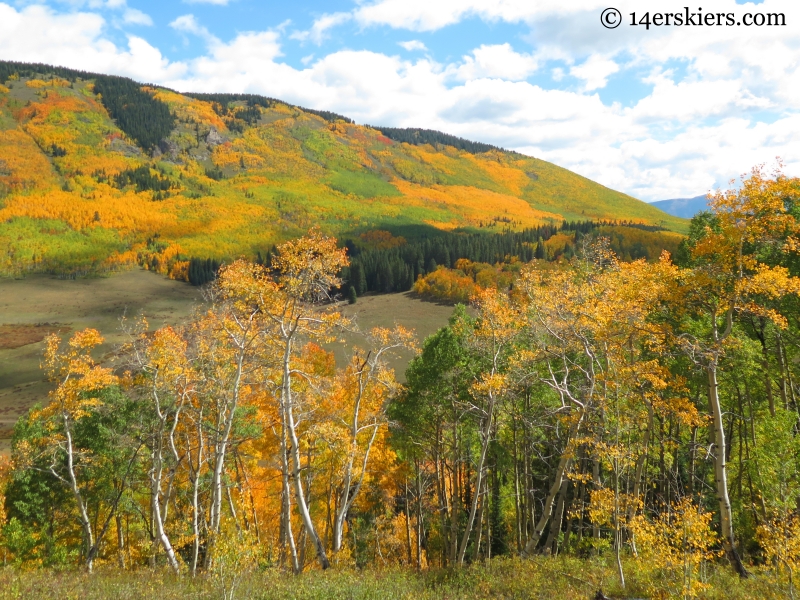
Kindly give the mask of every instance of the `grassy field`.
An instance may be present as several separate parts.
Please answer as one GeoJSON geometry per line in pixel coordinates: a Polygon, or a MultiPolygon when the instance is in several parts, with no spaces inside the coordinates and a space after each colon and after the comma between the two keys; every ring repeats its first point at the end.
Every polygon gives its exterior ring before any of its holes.
{"type": "MultiPolygon", "coordinates": [[[[107,340],[100,348],[98,358],[109,354],[124,338],[119,328],[121,315],[145,315],[152,327],[179,323],[187,319],[202,301],[200,290],[185,283],[168,279],[148,271],[137,269],[102,278],[67,280],[38,275],[19,280],[0,279],[0,452],[7,452],[11,430],[16,420],[36,402],[45,399],[49,388],[40,369],[44,336],[55,330],[65,337],[75,330],[91,327],[98,329],[107,340]]],[[[342,304],[342,311],[364,330],[377,326],[391,327],[396,323],[415,329],[420,341],[447,323],[452,307],[420,300],[407,293],[363,297],[354,305],[342,304]]],[[[411,355],[407,353],[392,362],[400,378],[411,355]]],[[[346,360],[345,346],[340,345],[335,348],[338,363],[346,360]]],[[[348,335],[347,344],[359,344],[358,335],[348,335]]]]}
{"type": "MultiPolygon", "coordinates": [[[[348,570],[312,571],[296,577],[271,569],[241,574],[232,592],[218,577],[179,578],[162,571],[141,571],[124,572],[100,570],[92,576],[78,571],[20,571],[10,568],[0,569],[0,599],[56,598],[63,599],[115,599],[119,600],[199,598],[207,599],[310,600],[368,600],[403,599],[419,600],[498,599],[592,600],[600,588],[610,598],[621,599],[682,597],[672,582],[661,573],[648,570],[646,565],[627,561],[627,588],[622,590],[616,580],[615,569],[610,558],[580,559],[572,557],[536,557],[532,559],[495,559],[460,570],[431,570],[420,574],[400,569],[353,571],[348,570]]],[[[709,565],[704,576],[707,588],[694,597],[712,600],[776,599],[789,597],[786,583],[768,572],[760,572],[749,580],[739,581],[728,567],[709,565]]]]}
{"type": "Polygon", "coordinates": [[[39,367],[43,349],[42,339],[49,331],[58,331],[65,337],[73,331],[89,327],[97,328],[107,340],[99,349],[98,358],[111,352],[124,339],[119,329],[121,317],[126,314],[130,317],[143,314],[154,327],[178,323],[187,318],[201,299],[200,291],[186,283],[176,281],[142,270],[137,269],[102,278],[66,280],[43,276],[30,276],[22,280],[0,279],[0,450],[7,451],[10,432],[18,417],[23,414],[36,402],[45,398],[49,388],[39,367]]]}
{"type": "MultiPolygon", "coordinates": [[[[453,310],[452,306],[419,299],[410,292],[392,294],[370,295],[359,298],[355,305],[344,304],[341,309],[343,314],[352,320],[362,332],[374,327],[385,327],[390,328],[397,324],[414,329],[419,345],[427,337],[446,325],[453,310]]],[[[398,380],[405,381],[404,372],[413,354],[409,351],[398,355],[388,363],[395,369],[398,380]]],[[[346,346],[359,345],[360,341],[358,335],[349,335],[345,337],[346,345],[337,345],[334,349],[338,365],[347,358],[346,346]]]]}

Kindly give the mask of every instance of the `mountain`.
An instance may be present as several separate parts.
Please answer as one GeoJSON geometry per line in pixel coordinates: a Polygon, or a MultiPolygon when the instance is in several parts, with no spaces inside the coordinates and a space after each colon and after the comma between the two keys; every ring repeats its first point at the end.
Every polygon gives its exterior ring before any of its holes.
{"type": "Polygon", "coordinates": [[[705,194],[690,198],[681,198],[664,200],[653,202],[650,204],[668,214],[685,219],[690,219],[697,213],[708,209],[707,198],[705,194]]]}
{"type": "Polygon", "coordinates": [[[387,234],[409,238],[434,235],[442,231],[499,232],[577,220],[625,221],[683,232],[688,224],[645,203],[542,160],[430,130],[385,128],[357,125],[342,115],[295,106],[279,100],[251,94],[185,94],[123,78],[43,65],[0,62],[0,275],[44,271],[75,275],[136,263],[178,277],[186,277],[189,257],[222,260],[243,255],[253,257],[275,243],[299,235],[315,224],[343,239],[387,234]]]}

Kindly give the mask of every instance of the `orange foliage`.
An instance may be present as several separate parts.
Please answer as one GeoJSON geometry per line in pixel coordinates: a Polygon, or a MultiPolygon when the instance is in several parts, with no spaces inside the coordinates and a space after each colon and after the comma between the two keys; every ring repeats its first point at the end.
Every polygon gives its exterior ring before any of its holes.
{"type": "Polygon", "coordinates": [[[382,230],[370,230],[360,235],[359,239],[362,245],[370,249],[387,249],[402,246],[407,243],[405,238],[401,236],[395,237],[390,232],[382,230]]]}
{"type": "MultiPolygon", "coordinates": [[[[425,187],[394,178],[391,182],[404,196],[386,201],[404,207],[415,206],[430,208],[440,206],[443,211],[456,210],[463,215],[462,219],[476,227],[482,222],[489,221],[497,217],[506,218],[513,221],[520,226],[536,226],[554,220],[563,220],[560,215],[535,209],[525,200],[509,195],[469,186],[444,186],[436,185],[425,187]]],[[[460,223],[452,223],[453,228],[460,223]]]]}
{"type": "Polygon", "coordinates": [[[444,268],[440,266],[437,270],[417,279],[412,290],[423,296],[431,297],[457,303],[466,303],[477,292],[478,287],[471,278],[458,271],[444,268]]]}
{"type": "Polygon", "coordinates": [[[71,83],[66,80],[58,78],[52,78],[54,79],[46,80],[34,79],[26,81],[26,86],[30,88],[60,87],[70,87],[71,83]]]}
{"type": "Polygon", "coordinates": [[[144,86],[143,89],[151,94],[157,99],[165,102],[180,120],[187,122],[197,122],[206,125],[214,126],[218,131],[227,131],[227,127],[219,115],[214,111],[211,103],[199,101],[177,93],[160,88],[155,88],[144,86]]]}
{"type": "Polygon", "coordinates": [[[12,191],[21,191],[35,189],[47,189],[57,184],[57,180],[49,162],[31,137],[20,129],[11,129],[0,132],[0,185],[4,185],[12,191]]]}

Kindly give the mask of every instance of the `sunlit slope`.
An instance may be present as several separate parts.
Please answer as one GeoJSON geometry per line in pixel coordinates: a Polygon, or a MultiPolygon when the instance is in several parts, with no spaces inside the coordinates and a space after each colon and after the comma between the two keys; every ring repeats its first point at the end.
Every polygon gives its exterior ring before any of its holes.
{"type": "Polygon", "coordinates": [[[102,87],[87,74],[14,71],[5,63],[6,75],[0,79],[0,272],[8,274],[30,271],[84,272],[137,262],[180,277],[187,258],[250,256],[315,224],[339,236],[355,236],[363,231],[414,226],[496,232],[570,219],[628,220],[682,231],[686,222],[547,162],[498,149],[474,154],[446,145],[415,145],[393,141],[377,130],[266,98],[217,96],[215,100],[193,98],[163,89],[136,87],[134,91],[148,101],[114,120],[108,110],[130,109],[137,101],[114,91],[106,79],[102,87]],[[162,111],[157,126],[147,127],[153,105],[162,111]],[[166,122],[163,136],[153,133],[166,122]]]}

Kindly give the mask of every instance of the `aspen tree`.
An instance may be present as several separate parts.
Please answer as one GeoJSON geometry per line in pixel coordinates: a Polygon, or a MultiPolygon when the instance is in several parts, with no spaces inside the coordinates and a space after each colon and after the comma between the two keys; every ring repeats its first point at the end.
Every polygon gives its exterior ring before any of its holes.
{"type": "Polygon", "coordinates": [[[761,261],[760,248],[768,246],[781,253],[796,252],[800,247],[797,239],[798,225],[787,209],[787,203],[797,203],[800,193],[797,180],[788,178],[778,170],[771,179],[765,176],[761,167],[755,167],[739,189],[731,189],[710,195],[713,220],[690,250],[691,265],[676,276],[676,286],[668,297],[673,311],[679,319],[698,319],[706,327],[698,335],[680,322],[674,334],[675,343],[705,371],[709,409],[713,424],[715,488],[719,509],[722,543],[729,561],[743,578],[749,576],[737,549],[729,491],[727,461],[726,457],[728,445],[723,420],[723,409],[719,393],[719,370],[720,362],[730,344],[736,318],[746,313],[768,319],[781,329],[787,326],[786,318],[771,306],[770,302],[791,294],[800,294],[800,279],[791,276],[785,267],[769,265],[761,261]]]}
{"type": "Polygon", "coordinates": [[[68,487],[74,498],[83,532],[85,549],[84,558],[87,571],[92,572],[100,543],[114,515],[119,496],[101,526],[90,516],[84,489],[88,482],[81,480],[81,463],[92,458],[83,454],[75,445],[74,436],[76,423],[98,409],[101,403],[95,394],[100,390],[118,382],[110,369],[96,365],[90,351],[104,341],[97,330],[87,329],[74,334],[69,341],[66,349],[61,350],[61,340],[55,333],[45,339],[44,366],[49,380],[58,386],[50,394],[51,403],[33,415],[33,418],[45,420],[50,433],[45,451],[51,454],[52,458],[49,469],[53,476],[68,487]],[[65,463],[64,473],[59,466],[63,459],[65,463]]]}

